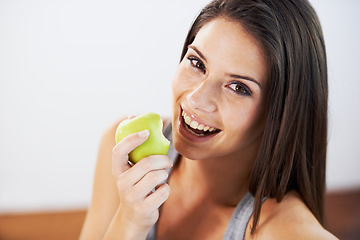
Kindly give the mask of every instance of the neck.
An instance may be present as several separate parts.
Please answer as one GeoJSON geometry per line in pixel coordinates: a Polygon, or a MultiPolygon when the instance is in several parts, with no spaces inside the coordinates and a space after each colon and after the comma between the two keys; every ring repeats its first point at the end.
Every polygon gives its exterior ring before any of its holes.
{"type": "Polygon", "coordinates": [[[177,185],[181,188],[183,193],[188,193],[183,197],[191,202],[205,202],[230,206],[236,206],[241,199],[248,191],[249,182],[251,167],[250,159],[237,159],[231,160],[215,159],[191,160],[184,157],[181,157],[178,167],[174,172],[178,180],[177,185]],[[176,174],[180,172],[182,174],[176,174]]]}

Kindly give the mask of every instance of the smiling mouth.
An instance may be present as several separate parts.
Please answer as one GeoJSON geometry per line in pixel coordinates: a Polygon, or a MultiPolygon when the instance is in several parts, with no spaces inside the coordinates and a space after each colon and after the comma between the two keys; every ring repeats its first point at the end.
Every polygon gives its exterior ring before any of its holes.
{"type": "Polygon", "coordinates": [[[185,128],[192,134],[198,137],[203,137],[212,135],[221,132],[221,130],[214,127],[208,126],[204,124],[198,122],[193,119],[189,116],[182,110],[182,118],[185,128]]]}

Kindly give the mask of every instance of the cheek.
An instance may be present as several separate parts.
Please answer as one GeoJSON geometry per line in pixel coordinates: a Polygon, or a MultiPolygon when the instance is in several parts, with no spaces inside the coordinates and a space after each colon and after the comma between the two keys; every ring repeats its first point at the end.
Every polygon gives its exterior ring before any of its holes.
{"type": "Polygon", "coordinates": [[[172,89],[173,97],[176,99],[183,93],[190,89],[193,84],[192,85],[193,80],[191,75],[184,65],[183,61],[178,67],[173,78],[172,83],[172,89]]]}
{"type": "Polygon", "coordinates": [[[180,75],[180,71],[179,70],[180,66],[179,66],[175,73],[175,74],[172,81],[172,92],[174,96],[177,92],[179,88],[180,85],[181,87],[180,83],[180,79],[181,79],[180,75]]]}
{"type": "Polygon", "coordinates": [[[262,107],[258,107],[257,109],[253,111],[249,111],[249,116],[247,120],[247,125],[249,130],[248,132],[248,136],[251,138],[257,138],[261,136],[264,130],[265,121],[264,118],[264,112],[262,107]]]}
{"type": "Polygon", "coordinates": [[[249,106],[245,109],[245,103],[242,107],[238,107],[239,111],[238,110],[235,114],[232,110],[225,119],[233,119],[227,122],[228,129],[234,133],[241,133],[239,134],[241,138],[250,139],[259,137],[263,133],[264,127],[264,111],[261,105],[257,105],[249,106]]]}

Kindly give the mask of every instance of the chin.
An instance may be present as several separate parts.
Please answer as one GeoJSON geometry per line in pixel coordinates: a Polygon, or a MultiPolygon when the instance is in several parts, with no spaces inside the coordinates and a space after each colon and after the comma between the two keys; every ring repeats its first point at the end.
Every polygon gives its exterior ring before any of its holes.
{"type": "Polygon", "coordinates": [[[204,158],[203,154],[202,153],[199,149],[192,147],[180,140],[178,142],[176,138],[173,138],[173,144],[176,151],[182,156],[188,159],[193,160],[200,160],[204,158]]]}
{"type": "Polygon", "coordinates": [[[207,143],[195,143],[190,141],[181,134],[179,130],[179,122],[177,121],[178,122],[173,123],[173,127],[172,132],[173,130],[172,139],[173,145],[176,151],[182,156],[192,160],[200,160],[205,159],[210,157],[209,154],[209,147],[206,147],[207,143]]]}

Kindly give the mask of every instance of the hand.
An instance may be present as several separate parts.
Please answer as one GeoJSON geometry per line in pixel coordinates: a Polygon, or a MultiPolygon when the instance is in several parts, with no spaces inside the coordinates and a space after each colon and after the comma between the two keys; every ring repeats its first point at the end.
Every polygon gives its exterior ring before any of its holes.
{"type": "Polygon", "coordinates": [[[116,180],[118,190],[120,199],[120,205],[117,213],[117,217],[120,221],[121,225],[126,231],[130,231],[138,233],[142,232],[147,233],[156,222],[159,216],[159,208],[169,196],[170,189],[167,183],[161,183],[166,180],[168,176],[166,169],[172,167],[172,162],[167,156],[161,155],[154,155],[144,158],[132,167],[128,164],[128,154],[135,148],[144,142],[147,139],[149,132],[147,130],[130,135],[122,140],[113,148],[112,159],[112,173],[116,180]]]}

